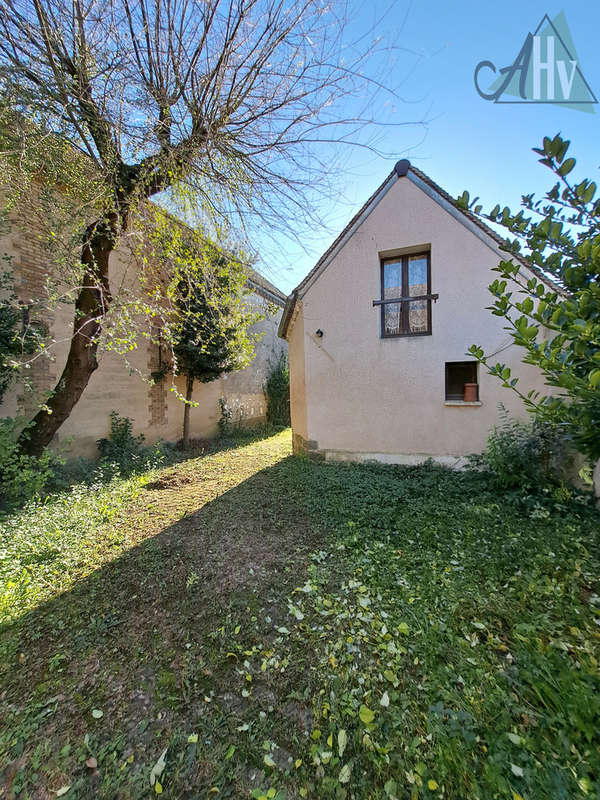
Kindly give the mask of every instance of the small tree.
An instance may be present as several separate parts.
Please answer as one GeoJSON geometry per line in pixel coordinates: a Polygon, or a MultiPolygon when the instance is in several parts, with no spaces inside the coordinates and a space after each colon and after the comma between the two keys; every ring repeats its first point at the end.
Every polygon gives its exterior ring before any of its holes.
{"type": "Polygon", "coordinates": [[[267,401],[266,416],[268,422],[274,425],[290,425],[290,397],[289,374],[289,366],[287,357],[285,353],[281,353],[276,363],[273,365],[265,383],[264,389],[267,401]]]}
{"type": "MultiPolygon", "coordinates": [[[[548,385],[558,390],[556,394],[544,396],[533,390],[522,390],[506,364],[490,362],[480,346],[473,345],[469,352],[506,386],[517,392],[528,408],[543,418],[562,425],[580,451],[594,461],[600,458],[600,202],[595,183],[587,178],[575,183],[569,177],[576,164],[575,158],[565,158],[570,144],[558,135],[551,139],[545,136],[542,148],[533,150],[541,156],[540,162],[551,169],[557,180],[542,200],[531,194],[523,196],[522,205],[532,214],[526,215],[523,210],[513,216],[509,209],[496,206],[485,218],[506,228],[512,236],[503,247],[510,255],[494,269],[501,275],[488,287],[495,300],[490,308],[494,315],[503,317],[514,342],[524,350],[523,362],[539,367],[548,385]],[[522,248],[533,273],[530,279],[523,274],[522,248]]],[[[470,205],[466,191],[458,201],[464,208],[470,205]]],[[[471,204],[475,213],[481,214],[481,207],[471,204]]]]}
{"type": "Polygon", "coordinates": [[[240,256],[220,249],[213,243],[205,241],[200,249],[185,245],[179,255],[186,267],[177,286],[176,317],[172,327],[175,373],[186,376],[186,388],[182,442],[185,449],[189,446],[190,412],[195,381],[210,382],[222,375],[245,367],[254,357],[254,345],[259,335],[249,331],[250,326],[261,319],[262,315],[251,309],[250,292],[246,287],[247,271],[240,256]]]}

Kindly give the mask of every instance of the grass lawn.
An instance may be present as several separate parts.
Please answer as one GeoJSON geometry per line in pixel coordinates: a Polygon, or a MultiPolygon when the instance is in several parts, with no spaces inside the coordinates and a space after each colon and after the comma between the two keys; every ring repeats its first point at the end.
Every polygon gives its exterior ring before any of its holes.
{"type": "Polygon", "coordinates": [[[590,505],[563,492],[536,500],[491,491],[483,474],[459,474],[431,466],[412,468],[324,464],[291,457],[289,431],[95,489],[81,488],[0,520],[0,798],[9,798],[257,798],[467,798],[520,800],[600,797],[600,517],[590,505]]]}

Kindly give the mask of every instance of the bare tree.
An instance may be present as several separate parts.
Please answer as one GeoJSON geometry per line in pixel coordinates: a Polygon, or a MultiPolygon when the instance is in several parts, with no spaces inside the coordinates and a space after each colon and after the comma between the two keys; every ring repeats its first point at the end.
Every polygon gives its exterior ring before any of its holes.
{"type": "Polygon", "coordinates": [[[362,77],[372,44],[353,47],[344,38],[346,8],[319,0],[4,0],[0,8],[0,75],[16,109],[50,132],[59,134],[90,159],[106,191],[95,218],[86,228],[81,246],[82,278],[76,301],[73,332],[65,368],[50,399],[35,417],[22,442],[24,451],[37,455],[48,445],[79,399],[97,365],[97,351],[105,314],[111,303],[109,257],[130,224],[136,206],[155,195],[184,188],[219,213],[244,219],[255,213],[269,225],[306,213],[305,190],[314,188],[317,174],[328,174],[314,147],[335,140],[357,140],[356,132],[368,118],[359,111],[382,88],[362,77]]]}

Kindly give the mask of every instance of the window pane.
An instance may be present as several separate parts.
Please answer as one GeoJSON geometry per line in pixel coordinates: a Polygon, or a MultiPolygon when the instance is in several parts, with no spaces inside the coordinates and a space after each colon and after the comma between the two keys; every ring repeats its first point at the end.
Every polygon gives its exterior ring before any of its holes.
{"type": "MultiPolygon", "coordinates": [[[[396,335],[402,333],[401,324],[401,304],[389,304],[384,306],[383,305],[384,313],[384,335],[396,335]]],[[[389,296],[398,296],[393,294],[389,296]]]]}
{"type": "Polygon", "coordinates": [[[448,362],[446,365],[446,400],[462,400],[464,396],[464,387],[465,383],[477,383],[477,362],[448,362]]]}
{"type": "MultiPolygon", "coordinates": [[[[408,303],[409,313],[409,329],[411,333],[418,333],[427,332],[428,328],[428,301],[424,300],[419,300],[408,303]]],[[[414,293],[418,295],[420,294],[427,293],[419,291],[414,293]]]]}
{"type": "MultiPolygon", "coordinates": [[[[421,256],[410,256],[408,260],[408,292],[409,296],[416,296],[428,294],[427,267],[427,257],[421,256]]],[[[415,305],[413,302],[411,306],[415,305]]]]}
{"type": "Polygon", "coordinates": [[[383,299],[398,298],[402,296],[402,262],[401,260],[394,262],[386,262],[384,265],[383,288],[383,299]]]}

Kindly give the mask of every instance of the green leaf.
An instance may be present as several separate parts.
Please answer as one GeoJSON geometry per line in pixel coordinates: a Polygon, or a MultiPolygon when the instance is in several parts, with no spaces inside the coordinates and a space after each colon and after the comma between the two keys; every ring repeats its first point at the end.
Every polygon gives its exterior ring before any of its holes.
{"type": "Polygon", "coordinates": [[[360,705],[359,715],[360,719],[363,723],[367,725],[373,722],[375,716],[373,711],[364,705],[360,705]]]}
{"type": "Polygon", "coordinates": [[[235,745],[231,744],[228,748],[225,755],[225,760],[230,760],[234,753],[235,753],[236,747],[235,745]]]}
{"type": "Polygon", "coordinates": [[[567,158],[558,170],[558,174],[562,177],[566,176],[570,172],[571,172],[575,165],[577,161],[573,158],[567,158]]]}
{"type": "Polygon", "coordinates": [[[383,676],[391,683],[395,686],[399,685],[399,681],[397,675],[387,668],[383,673],[383,676]]]}
{"type": "Polygon", "coordinates": [[[343,784],[350,782],[351,772],[351,764],[345,764],[342,768],[340,772],[338,777],[338,781],[343,784]]]}
{"type": "Polygon", "coordinates": [[[519,777],[523,777],[524,773],[523,769],[519,766],[512,763],[511,764],[511,771],[515,776],[519,777]]]}
{"type": "Polygon", "coordinates": [[[588,377],[589,382],[592,387],[596,388],[600,382],[600,369],[596,369],[591,371],[588,377]]]}
{"type": "Polygon", "coordinates": [[[521,745],[521,741],[522,741],[520,736],[511,732],[510,731],[507,735],[511,742],[512,742],[517,745],[521,745]]]}
{"type": "Polygon", "coordinates": [[[522,305],[522,309],[524,313],[529,314],[533,311],[534,307],[534,304],[532,299],[528,297],[523,301],[522,305]]]}
{"type": "Polygon", "coordinates": [[[103,717],[104,713],[102,710],[98,709],[93,709],[92,712],[92,717],[95,719],[99,719],[103,717]]]}
{"type": "Polygon", "coordinates": [[[347,733],[345,729],[341,729],[338,733],[338,753],[340,758],[342,757],[347,745],[347,733]]]}

